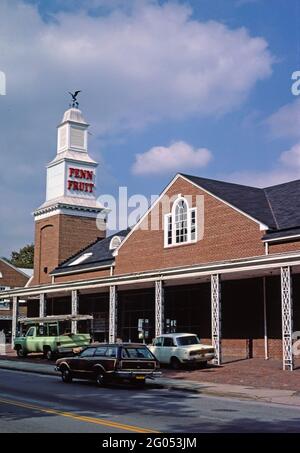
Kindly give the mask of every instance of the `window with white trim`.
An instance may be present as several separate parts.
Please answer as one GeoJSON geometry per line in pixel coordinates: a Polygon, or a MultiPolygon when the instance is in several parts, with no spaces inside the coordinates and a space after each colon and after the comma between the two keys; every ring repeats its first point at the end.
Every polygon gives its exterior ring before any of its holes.
{"type": "Polygon", "coordinates": [[[167,247],[189,243],[197,241],[197,212],[196,208],[190,208],[187,201],[184,197],[179,196],[177,200],[174,202],[171,213],[165,215],[165,228],[164,232],[165,236],[165,247],[167,247]]]}

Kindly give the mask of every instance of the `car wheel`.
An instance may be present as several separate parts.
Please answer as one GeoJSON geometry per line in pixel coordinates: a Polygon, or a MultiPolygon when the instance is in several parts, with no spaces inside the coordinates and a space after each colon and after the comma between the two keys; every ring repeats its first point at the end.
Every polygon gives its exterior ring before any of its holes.
{"type": "Polygon", "coordinates": [[[24,348],[18,348],[17,351],[17,356],[20,358],[25,358],[27,355],[23,349],[24,348]]]}
{"type": "Polygon", "coordinates": [[[174,357],[172,357],[171,360],[171,365],[172,369],[176,370],[180,369],[181,365],[181,363],[178,358],[174,357]]]}
{"type": "Polygon", "coordinates": [[[105,385],[106,381],[104,372],[100,371],[98,373],[97,371],[96,379],[96,383],[98,387],[103,387],[105,385]]]}
{"type": "Polygon", "coordinates": [[[63,368],[61,372],[62,381],[65,383],[71,383],[72,381],[72,375],[69,369],[67,368],[63,368]]]}
{"type": "Polygon", "coordinates": [[[48,349],[44,350],[44,356],[47,360],[51,361],[54,357],[52,350],[50,348],[46,348],[48,349]]]}

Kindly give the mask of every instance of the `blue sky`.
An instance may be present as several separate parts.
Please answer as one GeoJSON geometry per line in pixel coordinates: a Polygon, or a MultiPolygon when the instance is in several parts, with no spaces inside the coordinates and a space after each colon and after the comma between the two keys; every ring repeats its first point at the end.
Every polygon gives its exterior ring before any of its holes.
{"type": "Polygon", "coordinates": [[[12,251],[33,240],[33,219],[30,213],[45,200],[45,166],[54,156],[56,149],[56,127],[69,103],[66,91],[81,89],[80,107],[91,125],[90,152],[100,163],[98,175],[98,193],[116,194],[119,186],[127,186],[129,193],[158,194],[173,176],[180,171],[203,176],[259,186],[267,186],[300,177],[300,100],[291,93],[291,74],[300,68],[300,0],[188,0],[184,2],[145,0],[0,0],[0,69],[7,75],[7,96],[0,96],[0,185],[1,195],[0,256],[9,256],[12,251]]]}

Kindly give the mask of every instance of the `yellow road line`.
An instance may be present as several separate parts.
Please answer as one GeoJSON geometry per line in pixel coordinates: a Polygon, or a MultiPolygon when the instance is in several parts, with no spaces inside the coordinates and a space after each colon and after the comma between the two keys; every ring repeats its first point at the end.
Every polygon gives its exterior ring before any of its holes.
{"type": "Polygon", "coordinates": [[[61,416],[70,418],[79,421],[110,427],[127,431],[132,431],[138,433],[159,433],[158,431],[150,430],[150,429],[133,426],[94,417],[82,416],[69,412],[62,411],[43,407],[19,401],[13,400],[0,399],[0,403],[24,408],[61,416]]]}

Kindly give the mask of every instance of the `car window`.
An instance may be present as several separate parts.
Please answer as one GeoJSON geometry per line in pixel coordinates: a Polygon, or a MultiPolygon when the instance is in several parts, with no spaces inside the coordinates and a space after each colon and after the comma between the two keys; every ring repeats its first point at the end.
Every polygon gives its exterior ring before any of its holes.
{"type": "Polygon", "coordinates": [[[177,337],[177,344],[180,346],[185,346],[197,344],[200,344],[200,342],[199,338],[195,335],[189,335],[191,336],[187,336],[177,337]]]}
{"type": "Polygon", "coordinates": [[[140,359],[138,358],[147,359],[153,359],[153,356],[151,352],[145,347],[134,348],[132,347],[125,347],[127,348],[122,348],[122,358],[129,358],[136,359],[134,358],[140,359]]]}
{"type": "Polygon", "coordinates": [[[45,326],[44,325],[40,325],[38,328],[38,332],[37,335],[40,336],[45,336],[47,335],[45,326]]]}
{"type": "Polygon", "coordinates": [[[173,338],[169,337],[164,337],[163,346],[166,347],[170,347],[174,346],[173,338]]]}
{"type": "Polygon", "coordinates": [[[157,337],[159,338],[154,339],[153,344],[155,346],[162,346],[162,337],[157,337]]]}
{"type": "Polygon", "coordinates": [[[108,357],[116,358],[117,354],[116,352],[116,348],[114,347],[108,347],[106,352],[105,356],[108,357]]]}
{"type": "Polygon", "coordinates": [[[107,347],[99,347],[96,349],[95,356],[102,356],[102,357],[106,355],[107,347]]]}
{"type": "Polygon", "coordinates": [[[84,357],[90,357],[94,356],[94,355],[96,348],[89,348],[85,349],[85,350],[81,352],[80,356],[81,358],[84,357]]]}
{"type": "Polygon", "coordinates": [[[27,337],[34,336],[34,333],[35,329],[36,328],[32,327],[27,331],[26,335],[27,337]]]}
{"type": "Polygon", "coordinates": [[[57,324],[49,324],[48,327],[48,335],[51,336],[56,336],[58,335],[58,331],[57,324]]]}

